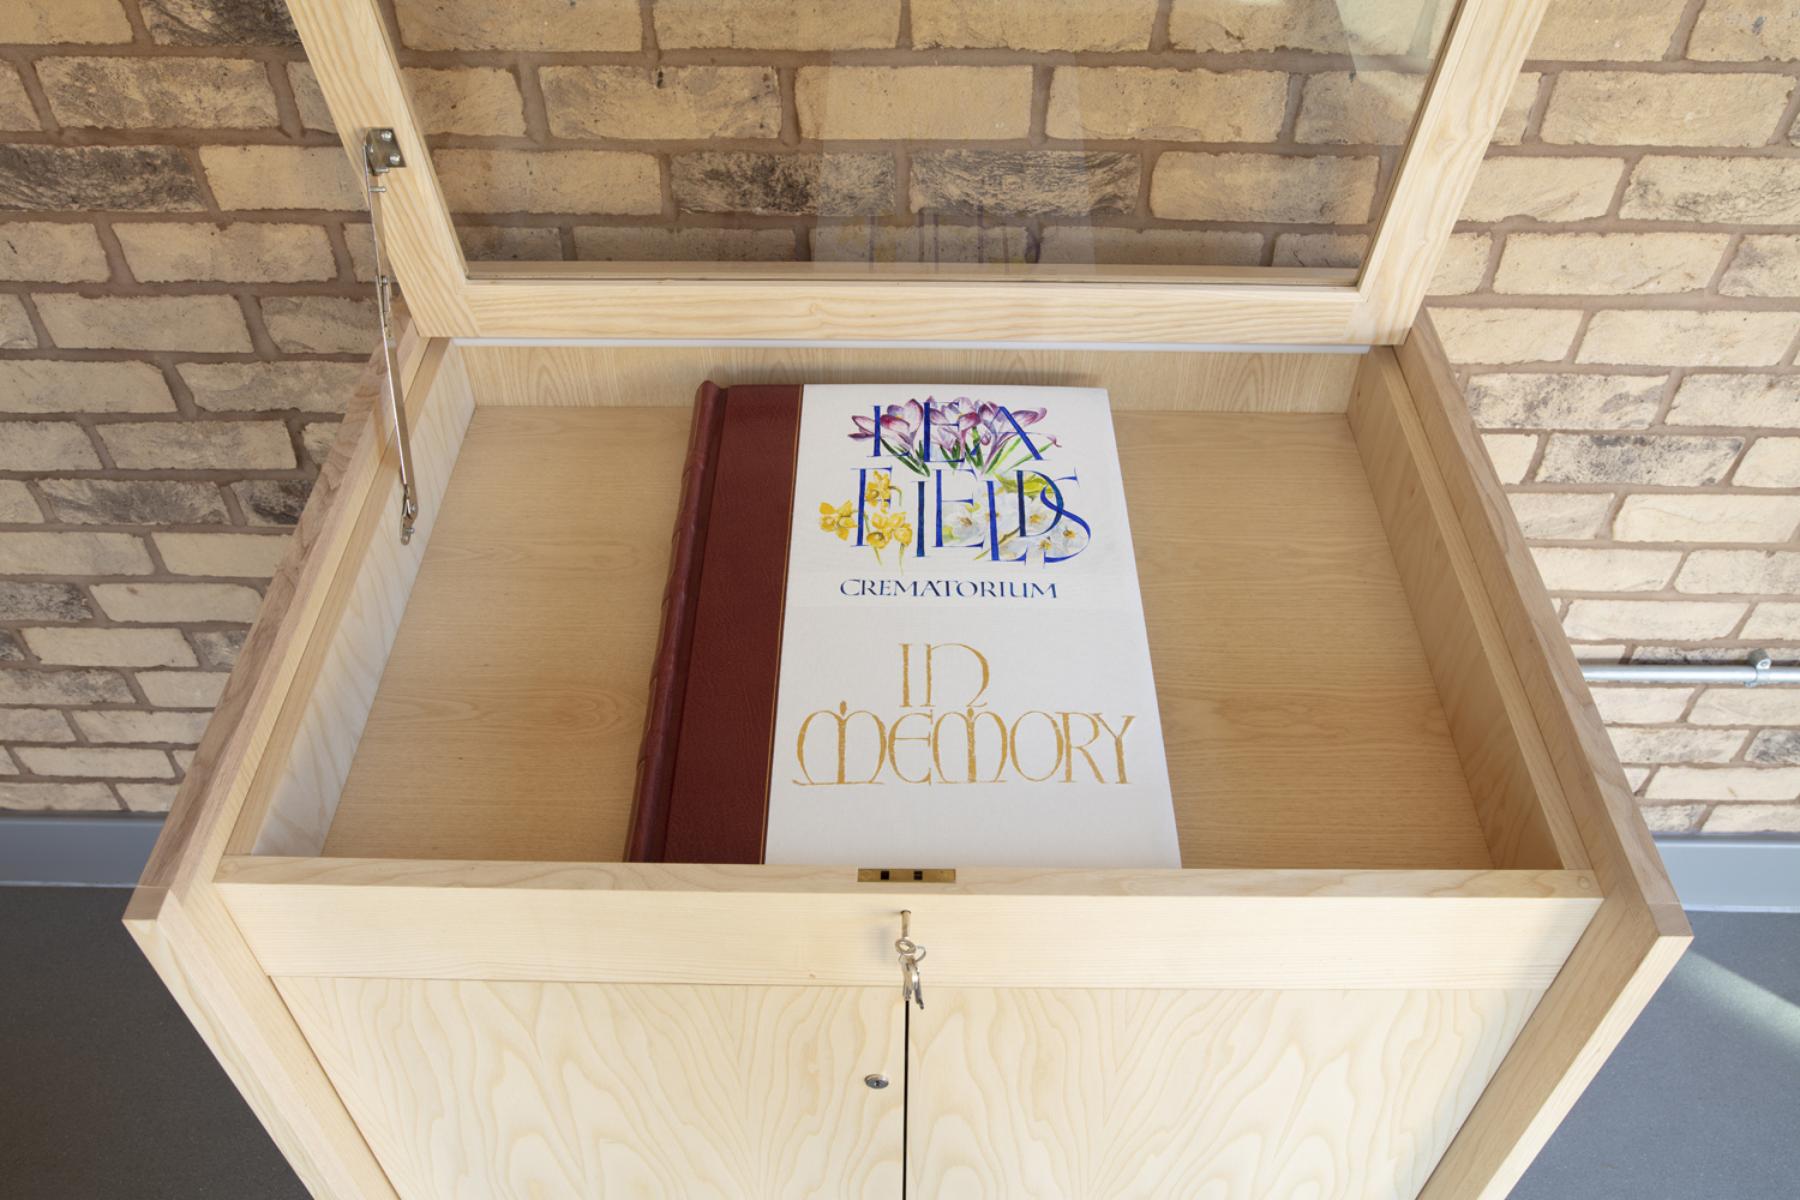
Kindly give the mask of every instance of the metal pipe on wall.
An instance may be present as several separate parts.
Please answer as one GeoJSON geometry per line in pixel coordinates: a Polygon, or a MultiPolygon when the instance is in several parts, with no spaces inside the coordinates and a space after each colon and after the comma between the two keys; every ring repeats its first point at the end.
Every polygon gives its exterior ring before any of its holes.
{"type": "Polygon", "coordinates": [[[1769,652],[1760,650],[1750,652],[1749,662],[1738,664],[1637,663],[1617,664],[1581,664],[1584,679],[1589,683],[1680,684],[1732,684],[1750,687],[1766,685],[1800,685],[1800,666],[1775,666],[1769,652]]]}

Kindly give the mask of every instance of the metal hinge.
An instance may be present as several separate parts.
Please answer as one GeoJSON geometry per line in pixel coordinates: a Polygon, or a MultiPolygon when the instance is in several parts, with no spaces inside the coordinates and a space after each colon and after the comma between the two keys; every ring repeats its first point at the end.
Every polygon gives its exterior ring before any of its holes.
{"type": "Polygon", "coordinates": [[[389,398],[398,457],[401,492],[401,540],[404,545],[411,540],[419,511],[409,433],[399,375],[392,314],[392,278],[386,256],[381,199],[388,191],[382,177],[391,170],[407,166],[392,128],[371,128],[364,138],[365,187],[371,216],[371,229],[375,260],[376,296],[389,398]]]}

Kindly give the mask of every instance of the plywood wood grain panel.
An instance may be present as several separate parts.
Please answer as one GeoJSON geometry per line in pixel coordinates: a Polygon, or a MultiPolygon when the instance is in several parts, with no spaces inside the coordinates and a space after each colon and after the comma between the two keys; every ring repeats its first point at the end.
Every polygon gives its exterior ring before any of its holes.
{"type": "Polygon", "coordinates": [[[905,1065],[898,989],[673,987],[313,978],[276,981],[404,1200],[499,1200],[506,1197],[869,1198],[900,1197],[905,1065]],[[892,1086],[872,1090],[863,1077],[886,1073],[892,1086]]]}
{"type": "Polygon", "coordinates": [[[324,853],[360,857],[615,859],[621,857],[689,423],[684,409],[479,410],[474,419],[352,767],[324,853]]]}
{"type": "Polygon", "coordinates": [[[909,1194],[949,1200],[1005,1196],[1089,1200],[1166,1197],[1242,1200],[1301,1196],[1322,1200],[1412,1200],[1538,999],[1536,991],[1195,992],[937,989],[912,1021],[909,1127],[909,1194]]]}
{"type": "Polygon", "coordinates": [[[961,386],[988,383],[1105,387],[1117,409],[1267,412],[1344,412],[1361,355],[1345,353],[1103,351],[1053,348],[919,349],[735,346],[496,345],[472,342],[459,345],[471,372],[478,404],[514,406],[689,406],[700,381],[709,379],[721,385],[776,383],[927,383],[946,380],[961,386]]]}
{"type": "MultiPolygon", "coordinates": [[[[1128,411],[1115,414],[1186,867],[1477,868],[1491,865],[1462,770],[1351,433],[1343,416],[1128,411]]],[[[683,408],[478,409],[325,847],[331,856],[610,861],[621,855],[688,420],[683,408]]]]}

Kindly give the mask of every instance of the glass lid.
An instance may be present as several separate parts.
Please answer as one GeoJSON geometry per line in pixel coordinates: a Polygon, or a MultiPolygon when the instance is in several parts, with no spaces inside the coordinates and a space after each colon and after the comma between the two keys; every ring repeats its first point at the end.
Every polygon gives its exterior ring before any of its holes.
{"type": "MultiPolygon", "coordinates": [[[[1383,208],[1455,5],[1449,0],[644,0],[396,0],[384,7],[409,92],[467,259],[481,261],[896,264],[993,270],[1026,264],[1067,267],[1359,268],[1383,208]]],[[[323,128],[331,119],[314,90],[307,120],[323,128]]]]}

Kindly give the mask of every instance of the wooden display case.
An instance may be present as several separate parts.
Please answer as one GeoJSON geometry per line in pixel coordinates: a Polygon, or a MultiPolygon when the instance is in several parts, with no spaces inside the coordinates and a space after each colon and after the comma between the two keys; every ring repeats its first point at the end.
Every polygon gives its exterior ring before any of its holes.
{"type": "Polygon", "coordinates": [[[399,453],[385,407],[383,355],[372,361],[126,919],[162,976],[315,1196],[428,1198],[526,1195],[1500,1197],[1518,1177],[1687,944],[1686,924],[1418,301],[1533,29],[1540,4],[1466,0],[1450,29],[1376,240],[1359,272],[930,271],[812,268],[490,266],[463,262],[374,0],[292,0],[320,81],[358,162],[366,129],[392,127],[406,158],[382,204],[413,322],[396,355],[421,514],[410,542],[398,537],[399,453]],[[1182,845],[1182,870],[957,870],[947,882],[863,882],[857,869],[623,863],[622,852],[694,385],[715,382],[939,381],[1101,385],[1112,393],[1182,845]],[[928,956],[925,1009],[903,1005],[893,947],[904,909],[928,956]]]}

